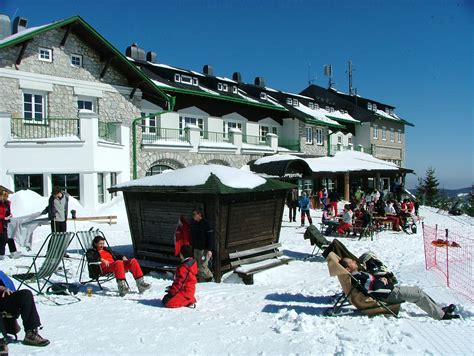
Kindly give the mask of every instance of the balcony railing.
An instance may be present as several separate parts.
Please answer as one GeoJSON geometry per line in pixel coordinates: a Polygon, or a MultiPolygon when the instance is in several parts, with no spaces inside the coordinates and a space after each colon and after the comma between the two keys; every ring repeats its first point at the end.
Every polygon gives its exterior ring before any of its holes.
{"type": "Polygon", "coordinates": [[[80,137],[80,126],[78,118],[45,118],[40,120],[27,118],[11,118],[11,133],[12,139],[32,139],[30,140],[43,139],[80,137]]]}
{"type": "Polygon", "coordinates": [[[262,141],[260,136],[244,135],[242,137],[242,142],[253,145],[261,145],[263,146],[267,144],[265,140],[262,141]]]}
{"type": "Polygon", "coordinates": [[[279,139],[278,144],[279,147],[282,147],[288,149],[292,151],[300,152],[300,140],[296,139],[279,139]]]}
{"type": "Polygon", "coordinates": [[[202,132],[202,139],[205,140],[212,142],[227,142],[229,141],[228,137],[224,137],[227,136],[222,132],[213,132],[206,131],[202,132]]]}
{"type": "Polygon", "coordinates": [[[330,155],[334,155],[337,152],[353,150],[354,151],[363,152],[368,154],[372,154],[372,150],[370,147],[366,147],[359,145],[349,145],[338,144],[334,145],[331,145],[330,150],[330,155]]]}
{"type": "Polygon", "coordinates": [[[119,138],[117,127],[122,123],[118,122],[108,122],[98,121],[98,133],[99,139],[106,141],[115,143],[119,143],[120,141],[120,136],[119,138]]]}
{"type": "Polygon", "coordinates": [[[182,130],[176,129],[162,128],[158,128],[154,126],[142,126],[142,144],[152,144],[158,141],[169,141],[190,142],[187,136],[182,130]]]}

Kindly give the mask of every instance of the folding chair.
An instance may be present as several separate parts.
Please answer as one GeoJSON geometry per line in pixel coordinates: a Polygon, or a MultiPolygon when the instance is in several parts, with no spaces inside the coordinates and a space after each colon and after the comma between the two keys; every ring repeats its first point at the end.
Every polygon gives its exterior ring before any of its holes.
{"type": "Polygon", "coordinates": [[[309,239],[312,246],[314,245],[313,251],[311,252],[310,256],[306,257],[305,260],[313,257],[317,256],[320,251],[324,251],[329,245],[330,243],[325,237],[318,229],[315,225],[310,225],[306,230],[304,234],[304,239],[309,239]],[[318,249],[317,251],[315,250],[318,249]]]}
{"type": "Polygon", "coordinates": [[[82,255],[80,265],[79,283],[83,285],[94,281],[98,284],[100,289],[102,290],[101,282],[103,283],[115,278],[113,273],[102,275],[97,278],[92,277],[90,273],[89,274],[89,279],[85,281],[82,280],[82,275],[86,266],[87,266],[89,271],[89,266],[95,264],[101,264],[96,262],[88,262],[86,254],[88,249],[92,248],[92,243],[95,237],[99,236],[103,237],[106,243],[108,248],[111,248],[105,236],[101,230],[97,229],[95,230],[91,229],[87,231],[80,231],[76,232],[76,235],[82,250],[81,253],[82,255]]]}
{"type": "MultiPolygon", "coordinates": [[[[38,294],[44,294],[43,290],[48,283],[52,285],[59,285],[51,280],[52,276],[62,262],[63,270],[66,272],[65,266],[63,258],[67,248],[75,234],[72,232],[56,232],[49,235],[34,258],[32,263],[26,273],[13,275],[11,276],[20,282],[18,289],[24,284],[24,285],[33,290],[38,294]],[[37,262],[39,258],[43,258],[41,254],[46,245],[47,250],[44,257],[44,262],[39,266],[37,262]],[[36,283],[37,288],[33,287],[36,283]]],[[[66,286],[68,283],[67,275],[65,272],[66,286]]]]}
{"type": "Polygon", "coordinates": [[[338,315],[353,314],[356,310],[343,310],[344,306],[353,305],[356,309],[369,316],[373,316],[381,314],[386,314],[398,317],[400,307],[400,303],[394,304],[385,303],[364,289],[357,279],[356,279],[343,267],[339,263],[340,257],[333,252],[330,252],[327,257],[327,260],[330,276],[337,276],[343,290],[342,294],[338,298],[333,306],[327,311],[327,315],[333,316],[338,315]]]}

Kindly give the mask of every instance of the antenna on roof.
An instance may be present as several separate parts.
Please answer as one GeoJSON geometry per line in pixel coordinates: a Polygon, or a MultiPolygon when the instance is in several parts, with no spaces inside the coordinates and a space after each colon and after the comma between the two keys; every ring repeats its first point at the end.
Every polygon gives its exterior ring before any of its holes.
{"type": "Polygon", "coordinates": [[[314,79],[311,79],[311,64],[312,63],[308,62],[308,85],[310,85],[316,81],[317,77],[315,75],[314,79]]]}
{"type": "Polygon", "coordinates": [[[324,75],[329,77],[329,81],[328,88],[332,88],[332,84],[333,86],[334,82],[332,82],[332,65],[328,64],[330,65],[324,65],[324,75]]]}
{"type": "Polygon", "coordinates": [[[348,73],[349,85],[349,92],[348,90],[349,95],[354,95],[354,91],[352,85],[353,70],[355,70],[352,66],[352,62],[350,59],[348,62],[348,71],[345,73],[348,73]]]}

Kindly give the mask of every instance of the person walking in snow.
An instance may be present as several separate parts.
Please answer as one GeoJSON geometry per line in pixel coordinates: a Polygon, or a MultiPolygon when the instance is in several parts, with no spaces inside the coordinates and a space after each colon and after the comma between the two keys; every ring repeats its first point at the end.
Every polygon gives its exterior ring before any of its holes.
{"type": "Polygon", "coordinates": [[[300,196],[298,204],[299,204],[299,208],[301,212],[301,226],[305,226],[305,216],[307,216],[309,224],[312,225],[312,219],[310,213],[310,201],[305,192],[302,192],[301,196],[300,196]]]}
{"type": "Polygon", "coordinates": [[[54,186],[53,190],[49,199],[47,213],[48,211],[48,217],[51,222],[51,229],[52,233],[57,232],[67,232],[67,219],[68,211],[69,193],[63,192],[59,186],[54,186]]]}
{"type": "Polygon", "coordinates": [[[289,221],[292,222],[296,222],[296,211],[298,204],[298,194],[297,189],[293,188],[287,192],[286,203],[289,209],[289,221]]]}
{"type": "Polygon", "coordinates": [[[339,196],[336,190],[333,190],[329,193],[328,198],[329,198],[329,202],[332,206],[333,207],[334,215],[337,216],[338,214],[338,209],[337,205],[339,200],[339,196]]]}
{"type": "Polygon", "coordinates": [[[214,231],[211,227],[200,208],[195,208],[192,213],[191,232],[192,240],[192,244],[194,251],[194,257],[198,265],[198,269],[197,278],[198,282],[210,282],[213,278],[213,274],[209,268],[209,262],[212,257],[212,251],[214,247],[214,231]]]}
{"type": "Polygon", "coordinates": [[[13,238],[9,238],[8,233],[7,227],[12,217],[11,208],[11,203],[8,199],[10,192],[4,188],[0,188],[0,260],[5,258],[6,245],[8,244],[10,252],[12,258],[17,258],[21,257],[21,252],[17,251],[15,242],[13,238]]]}
{"type": "Polygon", "coordinates": [[[151,288],[151,285],[144,280],[143,273],[137,260],[134,258],[129,259],[125,256],[116,254],[110,249],[105,246],[105,238],[102,236],[96,236],[93,241],[92,246],[93,247],[86,252],[87,262],[100,262],[100,265],[89,264],[89,268],[91,276],[97,278],[101,275],[109,273],[114,273],[118,287],[120,296],[124,296],[130,291],[126,280],[125,273],[129,271],[131,272],[134,278],[140,294],[151,288]]]}
{"type": "Polygon", "coordinates": [[[198,269],[197,264],[193,257],[193,251],[191,246],[187,245],[182,245],[179,255],[181,259],[180,263],[176,268],[173,284],[167,288],[167,293],[162,300],[163,305],[168,308],[191,307],[195,305],[196,301],[195,296],[195,290],[197,281],[196,276],[198,269]]]}
{"type": "Polygon", "coordinates": [[[360,272],[356,261],[347,257],[340,260],[340,264],[369,292],[376,297],[391,304],[406,302],[414,303],[431,317],[437,320],[447,320],[459,318],[459,315],[453,314],[456,307],[452,304],[446,307],[442,308],[427,295],[421,288],[414,286],[406,286],[394,285],[388,278],[380,276],[375,276],[367,272],[360,272]]]}

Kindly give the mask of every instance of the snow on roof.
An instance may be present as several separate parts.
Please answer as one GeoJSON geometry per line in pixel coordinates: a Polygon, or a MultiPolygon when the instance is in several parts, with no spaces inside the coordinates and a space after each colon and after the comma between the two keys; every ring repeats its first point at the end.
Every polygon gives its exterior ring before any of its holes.
{"type": "Polygon", "coordinates": [[[378,115],[392,120],[396,120],[400,121],[401,120],[397,117],[389,114],[382,110],[378,109],[374,112],[378,115]]]}
{"type": "Polygon", "coordinates": [[[216,76],[216,80],[217,79],[230,82],[233,83],[237,83],[237,82],[231,79],[226,77],[222,77],[216,76]]]}
{"type": "Polygon", "coordinates": [[[169,85],[155,79],[152,79],[153,83],[160,87],[166,87],[171,88],[173,87],[169,85]]]}
{"type": "Polygon", "coordinates": [[[212,90],[207,88],[200,85],[198,86],[202,91],[215,95],[222,95],[219,92],[215,91],[212,90]]]}
{"type": "Polygon", "coordinates": [[[119,188],[141,186],[178,186],[182,187],[189,186],[196,186],[205,184],[212,173],[225,185],[232,188],[243,189],[252,189],[266,183],[266,180],[251,172],[245,171],[235,168],[218,165],[197,165],[156,175],[150,176],[116,185],[115,188],[119,188]]]}
{"type": "Polygon", "coordinates": [[[265,90],[273,92],[280,92],[278,90],[268,87],[264,87],[265,90]]]}
{"type": "Polygon", "coordinates": [[[257,159],[254,164],[257,165],[273,162],[280,161],[292,160],[297,159],[302,159],[298,157],[293,155],[288,155],[276,154],[274,155],[268,156],[257,159]]]}
{"type": "Polygon", "coordinates": [[[328,112],[330,113],[326,114],[332,117],[338,118],[342,120],[348,121],[352,121],[355,123],[359,123],[360,121],[353,118],[350,114],[341,112],[340,110],[335,110],[332,112],[328,112]]]}
{"type": "Polygon", "coordinates": [[[279,103],[278,100],[269,95],[267,95],[267,98],[269,102],[276,106],[284,108],[284,106],[279,103]]]}
{"type": "Polygon", "coordinates": [[[313,101],[314,99],[310,97],[298,94],[286,92],[282,91],[283,94],[286,94],[291,96],[298,97],[306,99],[313,101]]]}
{"type": "Polygon", "coordinates": [[[22,31],[16,33],[12,35],[6,37],[0,40],[0,45],[4,43],[6,43],[15,39],[19,37],[23,36],[27,34],[48,26],[54,24],[52,23],[51,23],[43,25],[29,28],[28,28],[22,31]]]}
{"type": "Polygon", "coordinates": [[[335,156],[333,157],[309,158],[305,160],[308,164],[313,172],[335,172],[358,171],[365,170],[369,171],[374,170],[399,170],[399,168],[396,164],[378,159],[368,154],[356,151],[343,151],[335,154],[335,156]]]}
{"type": "Polygon", "coordinates": [[[199,72],[191,70],[190,72],[194,74],[199,76],[204,77],[205,75],[199,72]]]}
{"type": "Polygon", "coordinates": [[[246,92],[240,89],[238,89],[238,95],[247,100],[251,102],[257,103],[261,103],[259,101],[252,98],[248,96],[246,92]]]}
{"type": "Polygon", "coordinates": [[[299,105],[294,107],[294,109],[298,110],[317,119],[326,123],[335,125],[339,125],[340,124],[336,121],[331,119],[325,116],[329,114],[327,111],[321,108],[316,109],[312,109],[301,103],[299,103],[299,105]]]}

